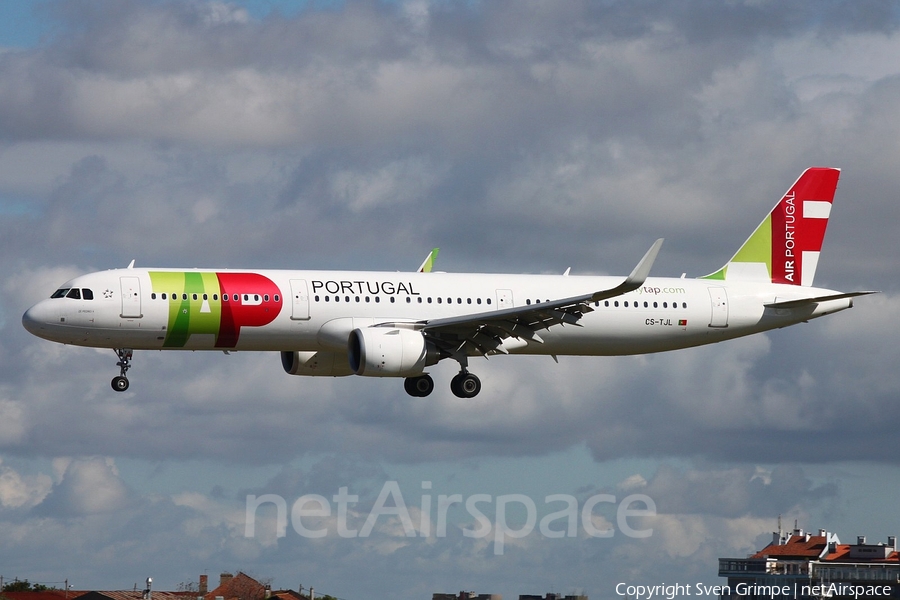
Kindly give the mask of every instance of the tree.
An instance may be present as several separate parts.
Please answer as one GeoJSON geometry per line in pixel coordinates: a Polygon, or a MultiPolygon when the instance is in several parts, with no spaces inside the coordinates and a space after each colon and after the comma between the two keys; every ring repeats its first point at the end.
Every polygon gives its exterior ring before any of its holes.
{"type": "Polygon", "coordinates": [[[42,584],[32,584],[26,579],[21,581],[16,578],[11,582],[4,585],[1,591],[4,592],[38,591],[46,591],[52,589],[42,584]]]}

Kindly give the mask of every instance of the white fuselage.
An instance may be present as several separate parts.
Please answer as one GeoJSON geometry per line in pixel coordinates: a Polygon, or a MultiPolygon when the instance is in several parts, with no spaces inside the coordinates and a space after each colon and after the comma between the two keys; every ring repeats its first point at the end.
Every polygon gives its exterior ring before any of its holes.
{"type": "MultiPolygon", "coordinates": [[[[580,295],[616,286],[622,278],[589,276],[266,270],[257,271],[141,269],[133,268],[92,273],[70,280],[61,289],[87,290],[41,301],[26,312],[22,320],[28,330],[45,339],[68,344],[103,348],[345,352],[351,331],[385,322],[403,323],[488,312],[580,295]]],[[[566,355],[623,355],[658,352],[712,343],[801,322],[853,306],[850,298],[841,298],[792,309],[765,308],[765,303],[831,295],[831,290],[754,282],[727,282],[704,279],[648,278],[638,290],[598,303],[575,325],[556,325],[540,333],[543,343],[508,337],[502,349],[511,353],[566,355]]]]}

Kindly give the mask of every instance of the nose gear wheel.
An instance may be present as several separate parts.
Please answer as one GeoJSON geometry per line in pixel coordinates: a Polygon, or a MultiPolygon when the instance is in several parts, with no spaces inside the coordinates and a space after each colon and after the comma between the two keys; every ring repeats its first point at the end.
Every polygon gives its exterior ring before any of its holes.
{"type": "Polygon", "coordinates": [[[120,368],[120,375],[113,378],[111,382],[112,389],[117,392],[123,392],[127,390],[129,386],[129,382],[126,375],[131,366],[131,360],[133,356],[133,350],[128,348],[114,349],[120,360],[116,363],[120,368]]]}

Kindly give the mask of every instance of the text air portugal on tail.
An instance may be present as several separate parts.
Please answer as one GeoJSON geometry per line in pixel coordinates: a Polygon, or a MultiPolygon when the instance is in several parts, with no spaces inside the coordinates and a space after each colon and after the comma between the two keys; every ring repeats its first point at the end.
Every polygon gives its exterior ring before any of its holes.
{"type": "Polygon", "coordinates": [[[871,291],[842,292],[812,287],[840,172],[832,168],[808,168],[722,269],[698,279],[648,277],[663,240],[657,240],[627,277],[562,275],[462,274],[431,272],[437,248],[416,273],[354,271],[153,269],[127,268],[87,274],[72,279],[24,313],[23,324],[32,334],[59,343],[115,349],[121,371],[111,382],[116,392],[129,389],[127,374],[134,350],[178,350],[263,351],[279,353],[282,367],[290,375],[388,377],[403,378],[407,394],[427,397],[435,384],[426,369],[448,358],[460,365],[449,386],[454,395],[468,399],[480,393],[481,381],[468,369],[470,358],[506,354],[611,356],[660,352],[709,344],[795,324],[852,307],[852,298],[871,291]]]}
{"type": "Polygon", "coordinates": [[[745,280],[794,285],[812,286],[841,169],[813,167],[806,170],[782,198],[730,261],[716,273],[706,276],[706,279],[745,280]]]}

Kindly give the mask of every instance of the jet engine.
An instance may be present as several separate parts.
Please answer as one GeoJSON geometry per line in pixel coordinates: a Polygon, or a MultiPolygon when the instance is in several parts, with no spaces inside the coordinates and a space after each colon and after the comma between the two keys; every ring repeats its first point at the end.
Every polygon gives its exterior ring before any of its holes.
{"type": "Polygon", "coordinates": [[[414,377],[422,374],[425,367],[436,364],[440,359],[439,351],[431,342],[427,341],[421,332],[410,329],[369,327],[353,329],[349,337],[349,368],[358,375],[377,377],[414,377]]]}
{"type": "Polygon", "coordinates": [[[286,373],[293,375],[308,376],[347,376],[353,374],[344,354],[324,351],[315,352],[309,351],[281,351],[282,365],[286,373]]]}

